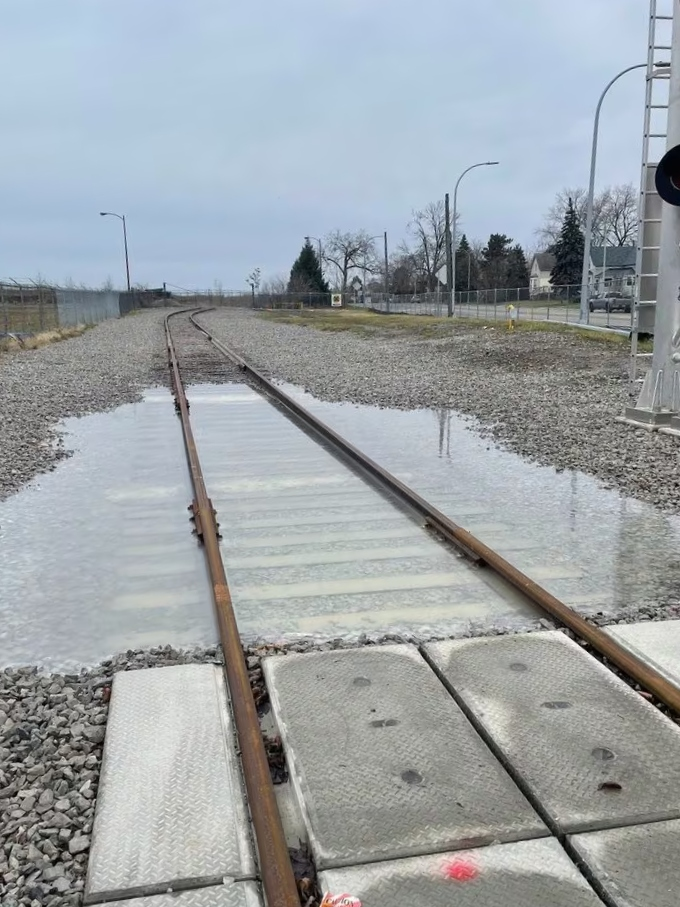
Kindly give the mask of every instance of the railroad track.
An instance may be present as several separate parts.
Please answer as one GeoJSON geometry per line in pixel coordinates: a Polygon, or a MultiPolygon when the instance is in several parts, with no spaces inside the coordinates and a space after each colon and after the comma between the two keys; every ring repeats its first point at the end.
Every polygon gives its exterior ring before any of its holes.
{"type": "Polygon", "coordinates": [[[570,630],[598,658],[675,715],[680,715],[680,691],[666,678],[547,591],[482,542],[453,521],[331,429],[216,337],[200,321],[201,310],[171,313],[165,323],[172,388],[181,423],[194,492],[193,512],[197,533],[204,546],[210,578],[253,827],[258,849],[262,883],[269,907],[298,907],[299,897],[272,782],[225,569],[220,550],[218,519],[229,520],[229,513],[216,514],[205,482],[192,427],[182,375],[194,381],[197,374],[220,380],[238,370],[252,386],[294,422],[378,488],[420,519],[431,532],[471,562],[477,570],[493,573],[532,603],[538,611],[555,623],[570,630]]]}

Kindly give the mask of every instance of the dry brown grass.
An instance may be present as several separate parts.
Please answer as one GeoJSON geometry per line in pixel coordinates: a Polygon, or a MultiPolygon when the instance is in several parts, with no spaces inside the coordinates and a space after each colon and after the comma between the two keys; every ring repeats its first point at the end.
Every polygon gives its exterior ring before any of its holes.
{"type": "Polygon", "coordinates": [[[41,332],[19,340],[11,338],[4,338],[0,340],[0,352],[7,352],[27,350],[34,350],[47,345],[81,335],[89,328],[85,325],[78,325],[69,327],[55,329],[41,332]]]}

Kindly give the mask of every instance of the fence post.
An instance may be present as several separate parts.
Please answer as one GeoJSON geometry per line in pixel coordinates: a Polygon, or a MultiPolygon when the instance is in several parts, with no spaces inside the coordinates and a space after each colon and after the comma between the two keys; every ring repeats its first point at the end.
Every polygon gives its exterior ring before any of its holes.
{"type": "Polygon", "coordinates": [[[0,304],[2,305],[4,316],[4,327],[5,333],[9,333],[9,314],[8,303],[5,294],[5,290],[4,285],[0,287],[0,304]]]}

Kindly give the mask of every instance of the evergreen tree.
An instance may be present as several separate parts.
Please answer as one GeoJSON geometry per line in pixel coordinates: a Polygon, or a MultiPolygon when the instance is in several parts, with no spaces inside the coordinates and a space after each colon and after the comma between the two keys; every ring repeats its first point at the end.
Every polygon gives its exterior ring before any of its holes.
{"type": "Polygon", "coordinates": [[[507,265],[507,284],[508,288],[525,288],[529,286],[529,272],[525,255],[521,245],[517,244],[508,252],[507,265]]]}
{"type": "Polygon", "coordinates": [[[554,288],[580,284],[582,274],[584,247],[584,235],[580,227],[577,213],[574,207],[573,200],[569,198],[568,204],[560,234],[554,245],[549,250],[556,256],[556,262],[551,272],[550,282],[554,288]]]}
{"type": "Polygon", "coordinates": [[[456,264],[455,287],[456,291],[476,290],[478,285],[478,264],[475,256],[470,246],[467,236],[464,233],[457,248],[456,257],[456,264]]]}
{"type": "Polygon", "coordinates": [[[309,239],[306,240],[299,255],[292,267],[288,284],[288,292],[310,292],[325,293],[329,292],[329,288],[323,276],[321,265],[317,254],[313,248],[309,239]]]}
{"type": "Polygon", "coordinates": [[[484,286],[488,288],[507,288],[509,248],[513,240],[504,234],[491,234],[487,245],[482,251],[482,273],[484,286]]]}

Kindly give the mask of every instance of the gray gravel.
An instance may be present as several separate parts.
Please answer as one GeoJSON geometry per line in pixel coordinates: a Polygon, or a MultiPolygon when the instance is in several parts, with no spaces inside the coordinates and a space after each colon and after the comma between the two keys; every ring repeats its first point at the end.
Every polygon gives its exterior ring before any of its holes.
{"type": "Polygon", "coordinates": [[[405,409],[445,406],[477,418],[483,433],[527,458],[560,470],[575,469],[599,478],[606,485],[670,511],[680,511],[679,441],[667,436],[643,432],[614,422],[626,404],[628,358],[626,348],[566,333],[509,333],[499,328],[481,328],[463,324],[443,325],[441,335],[428,339],[405,332],[335,333],[266,320],[244,310],[222,310],[200,316],[205,325],[274,377],[299,385],[323,400],[344,401],[405,409]]]}
{"type": "Polygon", "coordinates": [[[81,904],[85,880],[112,678],[117,671],[189,663],[221,662],[219,648],[179,652],[169,647],[127,652],[93,669],[72,675],[39,675],[36,668],[9,668],[0,672],[0,904],[4,907],[40,907],[74,907],[81,904]]]}
{"type": "Polygon", "coordinates": [[[39,473],[52,469],[67,454],[54,427],[60,419],[104,410],[139,399],[143,388],[166,381],[167,369],[163,328],[164,311],[155,309],[103,323],[80,336],[37,349],[0,355],[0,501],[39,473]]]}

